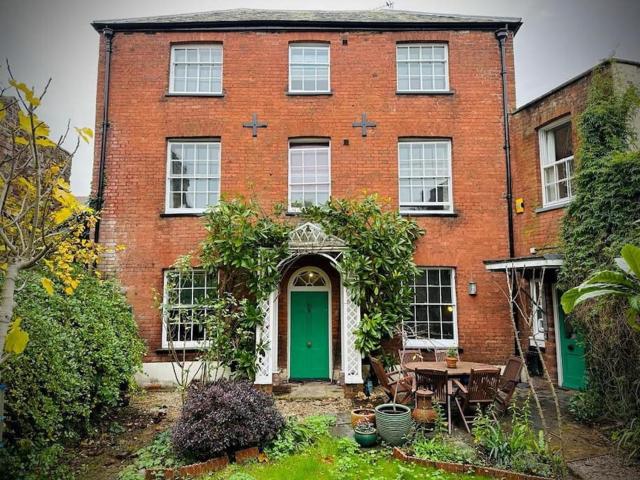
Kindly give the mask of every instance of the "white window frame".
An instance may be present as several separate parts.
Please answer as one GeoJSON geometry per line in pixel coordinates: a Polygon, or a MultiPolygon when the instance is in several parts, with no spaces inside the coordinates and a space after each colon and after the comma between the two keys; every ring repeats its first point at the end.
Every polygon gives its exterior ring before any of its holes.
{"type": "Polygon", "coordinates": [[[546,332],[548,317],[547,313],[544,307],[546,298],[545,297],[544,284],[542,280],[534,277],[529,282],[530,308],[531,330],[529,338],[529,345],[536,347],[536,343],[541,348],[545,348],[546,332]],[[542,305],[537,304],[538,299],[542,301],[542,305]]]}
{"type": "MultiPolygon", "coordinates": [[[[308,140],[303,139],[299,140],[289,140],[288,157],[288,211],[292,213],[299,213],[302,209],[301,207],[297,207],[292,205],[291,195],[292,191],[292,185],[291,158],[292,150],[305,149],[326,149],[328,154],[328,199],[331,199],[331,188],[332,184],[331,169],[331,144],[330,140],[316,139],[310,139],[308,140]],[[326,145],[318,145],[322,143],[326,143],[326,145]]],[[[323,185],[317,182],[316,184],[308,184],[311,185],[323,185]]]]}
{"type": "MultiPolygon", "coordinates": [[[[553,130],[565,124],[568,124],[573,127],[570,116],[565,116],[539,129],[540,170],[541,186],[543,202],[543,207],[549,207],[565,205],[571,202],[574,196],[572,189],[571,181],[574,177],[575,173],[574,155],[547,163],[546,161],[551,153],[549,142],[549,138],[553,138],[552,133],[553,130]],[[571,166],[571,175],[567,177],[567,186],[568,196],[564,198],[551,201],[547,199],[546,185],[545,180],[545,170],[553,167],[555,175],[554,185],[558,185],[557,166],[564,163],[566,170],[569,165],[571,166]]],[[[559,197],[559,191],[556,191],[557,195],[559,197]]],[[[573,134],[572,136],[572,147],[573,145],[573,134]]]]}
{"type": "MultiPolygon", "coordinates": [[[[179,208],[170,208],[172,191],[171,186],[171,180],[175,178],[185,178],[181,176],[174,177],[171,168],[171,146],[176,144],[213,145],[218,145],[218,160],[217,158],[218,168],[215,176],[196,177],[194,172],[193,181],[197,178],[209,180],[214,179],[218,179],[218,201],[219,203],[221,192],[221,154],[222,146],[220,140],[205,140],[173,139],[167,142],[166,180],[165,213],[170,214],[193,213],[203,213],[211,204],[204,208],[195,208],[197,207],[187,208],[183,207],[179,208]]],[[[207,189],[207,194],[210,192],[207,189]]]]}
{"type": "MultiPolygon", "coordinates": [[[[450,92],[449,66],[448,43],[396,43],[396,84],[397,92],[403,93],[446,92],[450,92]],[[399,63],[416,63],[420,65],[425,62],[434,62],[434,59],[423,59],[421,58],[417,60],[400,60],[399,57],[398,52],[400,48],[406,48],[410,47],[444,47],[444,60],[437,59],[435,61],[444,63],[444,88],[435,88],[435,83],[433,88],[422,88],[423,83],[422,68],[420,67],[421,88],[417,89],[411,87],[409,81],[409,88],[404,89],[400,88],[400,74],[399,63]]],[[[422,56],[422,50],[420,50],[420,56],[422,56]]]]}
{"type": "MultiPolygon", "coordinates": [[[[406,338],[403,345],[407,348],[434,349],[441,349],[453,347],[458,347],[458,328],[457,307],[456,284],[456,269],[451,267],[432,267],[418,267],[419,269],[427,271],[427,280],[429,270],[449,270],[451,274],[451,305],[453,308],[453,339],[438,339],[420,338],[416,339],[406,338]]],[[[446,305],[443,303],[428,303],[418,305],[446,305]]],[[[413,307],[416,303],[412,301],[411,306],[413,307]]],[[[412,283],[412,291],[414,288],[414,283],[412,283]]],[[[412,318],[411,323],[416,321],[412,318]]]]}
{"type": "MultiPolygon", "coordinates": [[[[169,94],[173,95],[200,96],[222,95],[223,91],[223,85],[224,71],[223,73],[224,58],[223,45],[219,43],[205,44],[197,44],[176,44],[171,46],[170,65],[169,94]],[[208,92],[191,91],[187,91],[187,87],[185,83],[185,92],[174,90],[175,68],[175,50],[177,49],[200,48],[214,48],[220,50],[220,90],[208,92]]],[[[217,65],[219,64],[213,61],[209,62],[213,65],[217,65]]],[[[194,63],[199,66],[199,62],[194,63]]],[[[186,61],[184,65],[188,65],[186,61]]],[[[199,81],[197,83],[199,86],[199,81]]]]}
{"type": "MultiPolygon", "coordinates": [[[[289,93],[302,94],[331,93],[331,49],[329,43],[316,43],[310,42],[308,43],[290,43],[288,52],[289,64],[289,78],[288,91],[289,93]],[[318,48],[326,48],[327,52],[327,90],[304,90],[304,80],[303,83],[303,89],[293,89],[292,84],[292,69],[293,65],[292,60],[292,48],[303,48],[305,47],[318,48]]],[[[315,64],[312,66],[325,66],[321,64],[315,64]]],[[[304,64],[297,64],[295,66],[300,66],[304,64]]]]}
{"type": "Polygon", "coordinates": [[[417,138],[415,139],[405,139],[398,141],[397,151],[398,179],[398,201],[400,213],[409,215],[427,213],[436,215],[441,214],[450,214],[454,212],[453,197],[453,184],[452,180],[453,176],[452,167],[452,143],[450,139],[423,139],[417,138]],[[436,144],[437,150],[437,144],[445,144],[447,149],[447,154],[448,182],[447,186],[449,195],[449,202],[402,202],[400,184],[402,179],[434,179],[440,177],[416,176],[401,176],[400,169],[400,149],[401,145],[412,145],[415,144],[436,144]],[[448,208],[436,209],[428,207],[432,206],[448,206],[448,208]],[[423,207],[413,209],[402,207],[423,207]]]}
{"type": "MultiPolygon", "coordinates": [[[[168,314],[171,307],[168,302],[168,274],[177,270],[172,269],[165,269],[163,272],[163,293],[162,316],[162,349],[169,349],[168,330],[168,314]]],[[[179,341],[172,341],[173,348],[188,348],[186,349],[193,348],[193,349],[202,348],[206,345],[206,334],[205,339],[201,340],[179,341]]],[[[174,306],[171,308],[183,308],[185,309],[194,308],[194,304],[189,305],[182,305],[179,307],[174,306]]],[[[188,271],[191,272],[201,272],[205,270],[198,268],[194,268],[188,271]]],[[[203,309],[207,306],[200,305],[203,309]]]]}

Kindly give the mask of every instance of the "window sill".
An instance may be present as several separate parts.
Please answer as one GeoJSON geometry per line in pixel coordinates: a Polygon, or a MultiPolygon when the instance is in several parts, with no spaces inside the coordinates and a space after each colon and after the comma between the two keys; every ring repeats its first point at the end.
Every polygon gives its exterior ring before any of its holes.
{"type": "Polygon", "coordinates": [[[161,219],[162,218],[181,217],[201,217],[205,215],[205,212],[195,212],[191,213],[185,212],[165,212],[160,214],[161,219]]]}
{"type": "MultiPolygon", "coordinates": [[[[174,346],[173,350],[178,351],[194,352],[199,352],[203,350],[203,347],[190,347],[174,346]]],[[[164,347],[153,350],[157,354],[166,354],[171,353],[172,350],[168,347],[164,347]]]]}
{"type": "Polygon", "coordinates": [[[557,204],[549,205],[537,208],[533,211],[536,213],[540,213],[566,208],[571,202],[570,200],[565,202],[557,204]]]}
{"type": "Polygon", "coordinates": [[[463,350],[459,348],[457,340],[431,340],[411,339],[407,339],[405,343],[405,348],[417,348],[427,350],[441,349],[452,348],[457,348],[461,354],[463,350]]]}
{"type": "Polygon", "coordinates": [[[166,92],[165,97],[212,97],[216,98],[225,97],[224,93],[167,93],[166,92]]]}
{"type": "Polygon", "coordinates": [[[298,92],[286,91],[286,96],[332,96],[333,92],[332,91],[326,92],[298,92]]]}
{"type": "Polygon", "coordinates": [[[400,215],[404,217],[450,217],[450,218],[454,217],[458,217],[458,213],[452,211],[450,212],[442,212],[442,213],[434,211],[433,212],[429,211],[414,211],[416,212],[399,211],[400,215]]]}
{"type": "Polygon", "coordinates": [[[411,96],[412,95],[435,96],[443,95],[444,96],[449,96],[454,95],[455,91],[453,90],[449,90],[447,91],[396,91],[396,95],[407,95],[411,96]]]}
{"type": "Polygon", "coordinates": [[[286,211],[285,214],[285,216],[288,216],[293,217],[301,215],[302,212],[300,211],[286,211]]]}

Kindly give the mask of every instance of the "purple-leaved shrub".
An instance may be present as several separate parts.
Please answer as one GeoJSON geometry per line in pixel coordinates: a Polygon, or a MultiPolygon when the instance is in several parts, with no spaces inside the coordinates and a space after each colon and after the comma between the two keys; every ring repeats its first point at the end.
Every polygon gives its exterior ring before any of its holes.
{"type": "Polygon", "coordinates": [[[261,446],[272,440],[285,424],[284,418],[276,408],[272,397],[254,388],[252,384],[246,381],[233,381],[222,379],[207,385],[193,385],[189,391],[179,420],[173,429],[172,439],[174,448],[179,455],[196,460],[206,460],[229,451],[256,446],[261,446]]]}

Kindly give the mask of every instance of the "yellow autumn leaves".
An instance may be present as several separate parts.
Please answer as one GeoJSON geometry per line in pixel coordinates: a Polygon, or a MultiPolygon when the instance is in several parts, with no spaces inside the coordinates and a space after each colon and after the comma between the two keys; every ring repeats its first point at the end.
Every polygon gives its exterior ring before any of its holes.
{"type": "Polygon", "coordinates": [[[28,333],[21,328],[22,319],[20,317],[16,317],[14,321],[12,322],[6,337],[4,349],[6,353],[21,354],[25,349],[29,339],[28,333]]]}

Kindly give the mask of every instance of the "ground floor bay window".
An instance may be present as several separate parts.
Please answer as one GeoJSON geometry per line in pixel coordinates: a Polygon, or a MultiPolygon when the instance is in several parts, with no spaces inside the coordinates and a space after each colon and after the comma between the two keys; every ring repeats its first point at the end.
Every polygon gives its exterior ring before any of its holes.
{"type": "Polygon", "coordinates": [[[427,268],[421,267],[418,275],[416,275],[412,286],[414,297],[411,307],[412,317],[403,323],[403,329],[405,337],[405,347],[428,349],[458,347],[455,287],[455,270],[451,268],[427,268]]]}

